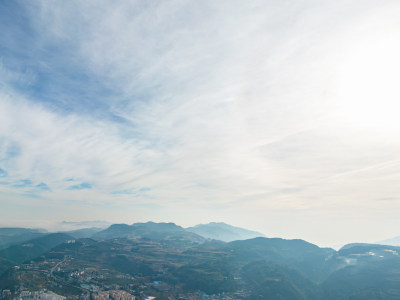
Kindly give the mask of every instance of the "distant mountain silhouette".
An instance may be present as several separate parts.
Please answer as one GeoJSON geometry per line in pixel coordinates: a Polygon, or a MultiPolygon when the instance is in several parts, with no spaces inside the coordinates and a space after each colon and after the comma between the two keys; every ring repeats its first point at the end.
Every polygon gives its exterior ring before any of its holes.
{"type": "Polygon", "coordinates": [[[99,232],[105,229],[103,228],[82,228],[84,229],[80,229],[68,231],[59,232],[62,233],[64,233],[69,235],[75,238],[76,239],[83,238],[87,238],[92,236],[98,232],[99,232]]]}
{"type": "Polygon", "coordinates": [[[185,230],[184,228],[173,223],[162,223],[148,222],[146,223],[135,223],[131,225],[123,224],[114,224],[102,231],[95,233],[92,237],[99,240],[105,240],[115,238],[124,238],[147,239],[159,240],[162,239],[165,241],[170,240],[175,240],[190,244],[193,243],[202,243],[205,239],[199,235],[185,230]]]}
{"type": "Polygon", "coordinates": [[[57,228],[61,231],[69,231],[81,229],[86,228],[99,228],[104,229],[110,226],[112,224],[106,221],[98,220],[92,221],[94,220],[91,221],[63,221],[58,224],[57,228]]]}
{"type": "Polygon", "coordinates": [[[221,222],[213,222],[206,224],[200,224],[193,227],[186,228],[186,230],[192,232],[209,239],[214,239],[229,242],[237,240],[242,240],[249,239],[257,237],[265,237],[264,234],[257,232],[248,230],[243,228],[237,227],[221,222]]]}
{"type": "Polygon", "coordinates": [[[387,245],[396,246],[400,246],[400,236],[398,236],[396,237],[384,240],[377,242],[375,243],[378,244],[387,245]]]}

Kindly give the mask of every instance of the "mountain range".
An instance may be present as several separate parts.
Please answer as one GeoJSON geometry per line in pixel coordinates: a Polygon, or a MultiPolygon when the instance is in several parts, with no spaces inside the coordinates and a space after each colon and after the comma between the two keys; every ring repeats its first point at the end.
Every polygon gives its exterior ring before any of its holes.
{"type": "Polygon", "coordinates": [[[225,223],[219,222],[212,222],[207,224],[200,224],[193,227],[186,228],[186,230],[197,234],[205,238],[219,240],[223,241],[228,242],[236,240],[242,240],[254,238],[259,237],[265,237],[265,235],[261,233],[253,231],[248,230],[243,228],[232,226],[225,223]]]}
{"type": "Polygon", "coordinates": [[[400,247],[384,245],[355,243],[346,245],[338,251],[330,248],[323,248],[300,239],[265,238],[259,233],[221,223],[204,224],[185,229],[173,223],[148,223],[115,224],[105,229],[90,229],[59,233],[46,233],[28,229],[0,229],[10,245],[0,251],[0,289],[10,289],[14,294],[22,287],[33,290],[43,288],[54,290],[63,295],[74,297],[117,286],[139,296],[150,292],[159,299],[177,299],[176,294],[189,299],[196,293],[212,295],[217,299],[400,299],[400,247]],[[21,241],[21,236],[34,235],[32,239],[21,241]]]}

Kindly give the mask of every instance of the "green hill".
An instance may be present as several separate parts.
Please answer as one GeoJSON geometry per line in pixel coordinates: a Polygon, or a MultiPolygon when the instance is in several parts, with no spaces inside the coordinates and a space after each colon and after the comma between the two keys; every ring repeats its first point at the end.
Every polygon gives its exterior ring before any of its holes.
{"type": "Polygon", "coordinates": [[[37,229],[19,228],[0,228],[0,249],[4,249],[10,246],[22,243],[29,240],[43,236],[47,234],[37,229]]]}
{"type": "Polygon", "coordinates": [[[15,263],[21,263],[35,258],[43,254],[52,248],[56,246],[69,240],[73,240],[74,238],[66,234],[60,233],[50,234],[24,242],[23,244],[11,246],[7,248],[0,251],[0,257],[6,259],[15,263]]]}

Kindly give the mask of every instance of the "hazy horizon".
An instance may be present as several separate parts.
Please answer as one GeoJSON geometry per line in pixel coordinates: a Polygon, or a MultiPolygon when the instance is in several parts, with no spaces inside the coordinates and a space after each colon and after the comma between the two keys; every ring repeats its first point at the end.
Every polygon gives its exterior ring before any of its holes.
{"type": "Polygon", "coordinates": [[[202,225],[212,223],[222,223],[252,231],[261,233],[267,238],[279,238],[291,240],[292,239],[299,239],[314,243],[315,244],[320,247],[328,247],[337,250],[346,244],[359,243],[378,243],[396,238],[396,242],[400,236],[388,236],[379,240],[349,240],[342,243],[320,243],[304,239],[301,235],[285,236],[280,236],[276,235],[266,236],[265,233],[259,230],[242,226],[236,224],[232,224],[220,221],[214,221],[199,223],[189,223],[184,225],[171,221],[165,220],[157,222],[150,220],[146,220],[127,222],[111,222],[99,220],[94,220],[90,221],[67,221],[55,222],[51,224],[49,222],[46,227],[40,226],[41,223],[11,223],[0,223],[0,228],[23,228],[44,230],[50,233],[55,232],[67,232],[75,230],[90,228],[99,228],[106,229],[112,225],[117,224],[122,224],[131,225],[135,223],[145,223],[149,222],[162,223],[173,223],[184,228],[189,228],[198,225],[202,225]],[[13,224],[16,226],[9,226],[13,224]],[[103,223],[100,226],[99,223],[103,223]]]}
{"type": "Polygon", "coordinates": [[[324,247],[353,242],[372,242],[400,236],[400,175],[400,101],[398,84],[400,77],[400,3],[394,0],[286,1],[115,1],[43,1],[3,1],[0,7],[0,226],[50,228],[63,221],[73,222],[103,220],[110,223],[173,222],[184,227],[216,221],[261,232],[268,237],[299,238],[324,247]]]}

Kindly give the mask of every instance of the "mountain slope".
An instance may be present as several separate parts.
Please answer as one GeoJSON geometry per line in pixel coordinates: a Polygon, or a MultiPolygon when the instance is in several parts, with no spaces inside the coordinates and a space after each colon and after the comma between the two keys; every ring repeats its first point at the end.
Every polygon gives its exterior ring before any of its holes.
{"type": "Polygon", "coordinates": [[[219,222],[213,222],[206,224],[200,224],[193,227],[186,228],[187,231],[192,232],[209,239],[214,239],[229,242],[236,240],[242,240],[254,238],[259,237],[265,237],[262,233],[257,232],[248,230],[243,228],[233,226],[225,223],[219,222]]]}
{"type": "Polygon", "coordinates": [[[26,241],[46,235],[47,234],[37,229],[21,228],[0,228],[0,249],[4,249],[10,246],[18,244],[26,241]]]}
{"type": "Polygon", "coordinates": [[[277,238],[256,238],[248,240],[230,242],[226,247],[232,250],[235,256],[238,261],[248,262],[258,260],[265,260],[277,264],[282,264],[298,270],[308,278],[316,282],[320,282],[325,279],[326,274],[330,272],[332,263],[329,261],[337,252],[330,248],[321,248],[315,245],[299,239],[292,240],[288,240],[277,238]]]}
{"type": "Polygon", "coordinates": [[[14,265],[12,262],[4,258],[0,258],[0,275],[2,274],[8,269],[14,265]]]}
{"type": "Polygon", "coordinates": [[[69,240],[73,240],[74,238],[66,234],[62,233],[53,233],[55,234],[50,234],[31,240],[19,245],[14,245],[0,251],[0,257],[6,259],[15,263],[21,263],[37,257],[41,255],[56,246],[69,240]]]}
{"type": "Polygon", "coordinates": [[[356,300],[371,299],[380,299],[391,300],[400,299],[400,277],[399,273],[400,267],[400,259],[396,257],[379,261],[361,262],[357,264],[343,268],[333,273],[322,285],[322,287],[325,293],[325,299],[352,299],[356,300]]]}
{"type": "Polygon", "coordinates": [[[305,300],[322,299],[319,286],[307,279],[297,271],[284,266],[268,263],[265,261],[255,261],[247,265],[242,269],[241,274],[242,278],[244,278],[246,286],[251,289],[250,298],[253,299],[278,299],[305,300]]]}

